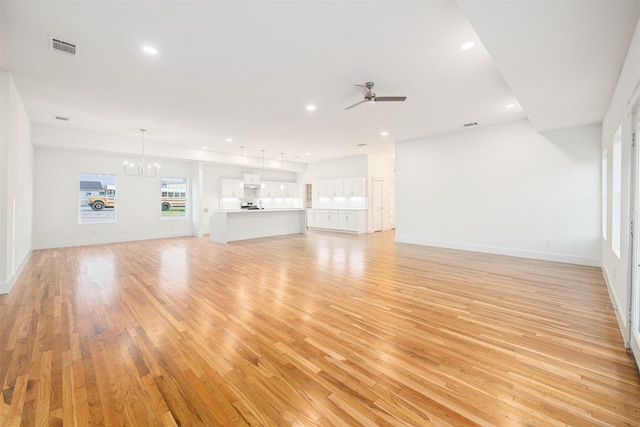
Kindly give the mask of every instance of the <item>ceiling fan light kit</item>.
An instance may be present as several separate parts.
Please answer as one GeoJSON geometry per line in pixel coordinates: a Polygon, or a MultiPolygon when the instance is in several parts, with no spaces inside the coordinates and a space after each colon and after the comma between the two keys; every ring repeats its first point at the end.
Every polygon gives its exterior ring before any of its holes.
{"type": "Polygon", "coordinates": [[[367,107],[375,106],[379,102],[402,102],[406,100],[406,96],[382,96],[378,97],[372,90],[374,86],[374,82],[367,82],[363,85],[359,84],[354,85],[361,87],[365,89],[364,99],[344,109],[347,110],[359,105],[363,104],[367,107]]]}

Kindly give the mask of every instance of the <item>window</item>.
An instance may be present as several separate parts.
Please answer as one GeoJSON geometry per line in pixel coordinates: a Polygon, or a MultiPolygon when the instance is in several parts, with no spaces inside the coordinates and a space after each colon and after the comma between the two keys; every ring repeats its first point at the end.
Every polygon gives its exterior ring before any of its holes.
{"type": "Polygon", "coordinates": [[[116,175],[89,174],[80,174],[79,181],[79,205],[78,224],[97,223],[108,223],[116,221],[116,175]]]}
{"type": "Polygon", "coordinates": [[[620,258],[621,238],[621,186],[622,178],[621,139],[621,126],[619,126],[613,138],[612,155],[612,192],[611,196],[612,200],[612,222],[611,239],[613,252],[620,258]]]}
{"type": "Polygon", "coordinates": [[[602,235],[604,239],[607,239],[607,184],[607,156],[608,154],[606,148],[602,154],[602,235]]]}
{"type": "Polygon", "coordinates": [[[187,203],[187,180],[182,178],[161,178],[161,213],[162,217],[169,217],[173,218],[186,217],[187,215],[186,207],[187,203]]]}

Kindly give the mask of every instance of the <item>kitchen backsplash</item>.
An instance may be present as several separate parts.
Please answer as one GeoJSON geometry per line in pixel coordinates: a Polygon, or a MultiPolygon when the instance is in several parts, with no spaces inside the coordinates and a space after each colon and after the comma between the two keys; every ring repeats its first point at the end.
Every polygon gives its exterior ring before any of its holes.
{"type": "Polygon", "coordinates": [[[273,198],[267,197],[260,197],[260,188],[245,188],[243,198],[220,198],[219,210],[237,210],[248,204],[252,204],[256,206],[261,206],[265,209],[302,208],[302,198],[291,198],[277,197],[273,198]]]}

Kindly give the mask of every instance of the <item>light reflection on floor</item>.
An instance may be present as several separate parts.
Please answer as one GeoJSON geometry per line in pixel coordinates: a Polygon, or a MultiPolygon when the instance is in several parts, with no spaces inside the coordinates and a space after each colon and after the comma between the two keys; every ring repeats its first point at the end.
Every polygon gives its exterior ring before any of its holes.
{"type": "Polygon", "coordinates": [[[165,288],[172,289],[175,291],[185,287],[184,286],[188,280],[187,274],[189,270],[187,262],[187,252],[185,247],[180,245],[173,245],[162,249],[161,256],[162,261],[160,270],[158,283],[162,284],[165,288]]]}

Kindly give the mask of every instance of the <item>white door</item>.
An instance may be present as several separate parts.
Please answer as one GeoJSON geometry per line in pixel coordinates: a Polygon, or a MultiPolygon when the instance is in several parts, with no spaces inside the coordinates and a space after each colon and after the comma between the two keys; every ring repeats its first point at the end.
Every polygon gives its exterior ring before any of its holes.
{"type": "Polygon", "coordinates": [[[638,207],[638,202],[640,199],[640,174],[638,171],[639,162],[638,153],[638,137],[640,133],[640,99],[636,104],[633,114],[634,132],[631,154],[631,177],[632,183],[630,204],[632,209],[630,217],[632,218],[633,222],[631,226],[632,234],[631,238],[632,244],[631,248],[632,274],[630,290],[630,302],[629,331],[628,342],[636,362],[636,366],[640,366],[640,286],[639,282],[640,268],[640,234],[637,227],[640,223],[640,215],[638,207]]]}
{"type": "Polygon", "coordinates": [[[373,200],[372,203],[373,210],[372,214],[373,226],[373,231],[382,231],[384,222],[384,201],[383,184],[383,180],[377,178],[373,178],[372,193],[373,200]]]}

